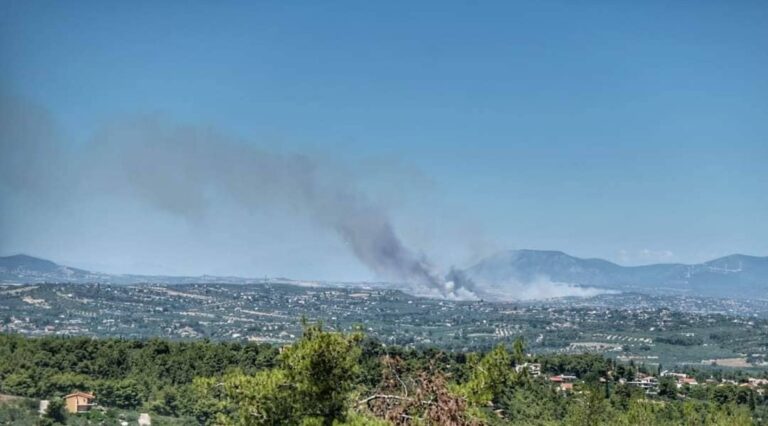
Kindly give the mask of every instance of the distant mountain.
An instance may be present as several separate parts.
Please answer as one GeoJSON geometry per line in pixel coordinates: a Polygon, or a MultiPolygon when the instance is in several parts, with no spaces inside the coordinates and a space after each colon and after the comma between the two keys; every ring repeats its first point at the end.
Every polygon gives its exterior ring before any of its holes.
{"type": "Polygon", "coordinates": [[[77,281],[86,280],[96,275],[104,275],[102,274],[93,274],[84,270],[59,265],[51,261],[21,254],[10,256],[0,258],[0,282],[7,281],[15,282],[40,281],[52,280],[67,281],[77,281]]]}
{"type": "Polygon", "coordinates": [[[22,254],[4,257],[0,257],[0,267],[4,270],[34,270],[42,272],[52,272],[58,269],[60,267],[53,262],[46,260],[22,254]]]}
{"type": "MultiPolygon", "coordinates": [[[[768,258],[735,254],[699,264],[656,264],[640,266],[623,266],[601,259],[587,259],[575,257],[559,251],[513,250],[502,252],[484,259],[463,272],[478,284],[479,294],[484,297],[523,298],[555,297],[559,295],[589,295],[594,293],[569,290],[563,294],[564,283],[573,286],[657,294],[688,294],[702,296],[737,298],[768,298],[768,258]]],[[[21,284],[51,282],[126,284],[152,283],[163,284],[198,283],[245,284],[262,283],[264,279],[212,276],[157,276],[101,273],[63,266],[47,260],[21,254],[0,258],[0,283],[16,283],[21,284]]],[[[278,282],[309,286],[351,286],[368,285],[376,287],[385,287],[394,285],[383,283],[332,283],[313,281],[295,281],[288,279],[268,279],[272,283],[278,282]]]]}
{"type": "Polygon", "coordinates": [[[51,282],[64,283],[92,283],[96,282],[114,284],[160,283],[165,284],[192,283],[218,283],[243,284],[260,282],[264,280],[234,277],[200,276],[195,277],[189,276],[160,276],[117,274],[108,274],[69,267],[57,264],[51,261],[21,254],[0,258],[0,283],[17,283],[21,284],[51,282]]]}
{"type": "Polygon", "coordinates": [[[559,251],[513,250],[499,253],[483,260],[466,270],[467,274],[477,282],[498,290],[513,289],[520,285],[543,280],[574,285],[628,291],[667,293],[671,292],[720,297],[768,297],[768,257],[759,257],[736,254],[699,264],[656,264],[640,266],[623,266],[601,259],[586,259],[575,257],[559,251]]]}

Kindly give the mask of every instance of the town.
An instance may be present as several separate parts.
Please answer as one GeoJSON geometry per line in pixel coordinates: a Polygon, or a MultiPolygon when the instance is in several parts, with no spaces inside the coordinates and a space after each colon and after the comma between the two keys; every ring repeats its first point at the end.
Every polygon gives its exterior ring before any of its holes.
{"type": "Polygon", "coordinates": [[[741,301],[650,296],[635,294],[604,295],[588,299],[571,298],[532,302],[457,301],[416,297],[397,290],[356,287],[308,287],[268,282],[250,285],[213,284],[145,285],[65,284],[0,285],[0,332],[39,336],[89,336],[93,337],[197,339],[288,344],[300,337],[302,320],[319,321],[334,329],[345,331],[359,330],[388,344],[414,348],[436,347],[450,351],[485,350],[521,336],[532,353],[598,353],[619,361],[656,366],[710,366],[766,369],[768,321],[760,307],[741,301]],[[696,306],[694,311],[680,311],[680,306],[696,306]]]}

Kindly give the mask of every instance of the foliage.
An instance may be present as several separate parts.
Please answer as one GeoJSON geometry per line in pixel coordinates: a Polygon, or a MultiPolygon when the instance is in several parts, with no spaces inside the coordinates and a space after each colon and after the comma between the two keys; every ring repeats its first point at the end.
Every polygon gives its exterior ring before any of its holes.
{"type": "Polygon", "coordinates": [[[498,402],[498,398],[503,394],[504,390],[514,386],[517,378],[512,366],[512,357],[503,345],[499,345],[486,355],[478,362],[472,362],[472,370],[469,380],[464,387],[465,393],[470,400],[477,404],[485,404],[493,402],[498,402]]]}
{"type": "Polygon", "coordinates": [[[465,398],[450,390],[443,373],[436,370],[432,366],[426,371],[421,371],[413,375],[403,369],[403,360],[386,356],[381,359],[383,369],[382,381],[372,395],[358,402],[357,408],[365,410],[396,425],[423,424],[434,424],[459,426],[476,424],[467,412],[467,402],[465,398]]]}
{"type": "Polygon", "coordinates": [[[657,375],[661,367],[618,363],[597,355],[526,355],[522,338],[509,346],[502,344],[485,353],[445,352],[435,348],[420,350],[389,346],[358,334],[327,331],[320,325],[305,324],[303,336],[294,344],[280,349],[263,345],[207,342],[176,342],[154,339],[143,341],[72,338],[28,338],[0,334],[0,392],[50,399],[49,413],[39,419],[32,399],[0,403],[0,424],[113,424],[121,420],[115,409],[150,411],[160,424],[332,426],[385,425],[591,425],[737,425],[762,424],[768,415],[765,387],[757,390],[729,378],[746,382],[747,373],[686,369],[687,373],[700,378],[700,385],[679,385],[673,376],[661,376],[656,393],[647,394],[630,383],[640,371],[657,375]],[[64,414],[62,395],[78,390],[95,392],[99,404],[110,409],[74,416],[64,414]],[[574,391],[562,391],[546,377],[557,374],[571,374],[579,377],[574,391]],[[539,361],[544,375],[534,378],[521,365],[539,361]]]}
{"type": "Polygon", "coordinates": [[[197,404],[196,413],[199,420],[225,425],[245,424],[256,425],[294,424],[298,425],[311,424],[331,425],[336,421],[344,421],[352,388],[359,372],[360,336],[325,332],[319,324],[306,327],[303,338],[296,344],[284,350],[280,357],[279,367],[249,375],[238,373],[229,374],[220,381],[212,378],[195,380],[195,389],[197,404]]]}
{"type": "Polygon", "coordinates": [[[308,325],[305,329],[303,337],[298,343],[287,348],[280,356],[280,364],[285,373],[286,380],[291,385],[293,395],[298,401],[297,412],[306,416],[322,418],[330,421],[343,418],[349,394],[359,373],[359,359],[361,351],[358,344],[362,336],[358,334],[346,335],[339,333],[324,332],[321,325],[308,325]]]}
{"type": "Polygon", "coordinates": [[[101,340],[82,337],[60,338],[53,337],[27,338],[17,335],[0,334],[0,393],[39,398],[54,399],[77,390],[94,392],[100,405],[130,409],[148,405],[152,412],[167,415],[179,415],[189,412],[188,408],[192,403],[188,389],[196,377],[220,376],[237,369],[245,374],[252,374],[277,365],[278,348],[262,344],[213,343],[208,341],[182,342],[153,339],[142,341],[137,340],[107,339],[101,340]]]}
{"type": "Polygon", "coordinates": [[[43,416],[43,418],[49,421],[54,424],[65,424],[67,419],[67,415],[65,409],[65,402],[61,399],[55,399],[50,401],[46,410],[43,416]]]}

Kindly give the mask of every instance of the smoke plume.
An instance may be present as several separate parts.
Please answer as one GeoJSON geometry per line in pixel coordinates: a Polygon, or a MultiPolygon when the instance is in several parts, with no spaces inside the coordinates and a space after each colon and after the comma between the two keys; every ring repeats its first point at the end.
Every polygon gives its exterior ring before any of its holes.
{"type": "MultiPolygon", "coordinates": [[[[88,182],[88,191],[102,191],[119,194],[193,221],[201,220],[214,201],[225,198],[248,210],[277,208],[305,214],[320,226],[334,231],[360,261],[382,279],[418,285],[446,297],[473,297],[473,287],[468,279],[453,272],[445,280],[424,256],[406,247],[397,234],[385,208],[374,202],[333,160],[254,147],[252,143],[234,138],[211,128],[178,124],[166,119],[155,117],[141,117],[105,127],[94,136],[87,150],[88,155],[80,159],[76,167],[68,167],[76,174],[69,178],[74,182],[88,182]]],[[[33,130],[33,152],[26,150],[21,132],[3,135],[3,154],[26,155],[30,159],[37,158],[36,151],[47,148],[42,141],[47,135],[27,125],[25,130],[33,130]]],[[[40,177],[25,168],[18,168],[16,173],[6,171],[2,184],[17,185],[20,178],[40,177]]]]}
{"type": "Polygon", "coordinates": [[[603,294],[610,294],[619,293],[617,291],[601,288],[585,286],[570,283],[553,281],[549,277],[542,275],[538,275],[529,280],[521,281],[514,280],[496,281],[490,282],[480,279],[478,281],[482,286],[484,295],[487,295],[491,299],[503,301],[516,301],[539,300],[554,299],[570,297],[583,297],[585,298],[597,296],[603,294]]]}

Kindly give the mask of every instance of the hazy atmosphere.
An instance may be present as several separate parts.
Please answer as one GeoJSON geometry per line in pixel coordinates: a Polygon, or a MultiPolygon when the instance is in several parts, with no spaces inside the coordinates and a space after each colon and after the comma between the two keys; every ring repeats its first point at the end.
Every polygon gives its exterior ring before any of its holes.
{"type": "Polygon", "coordinates": [[[552,2],[457,4],[390,2],[372,9],[361,3],[306,4],[301,8],[279,3],[234,3],[212,10],[194,1],[179,9],[164,2],[105,3],[5,2],[0,8],[0,255],[25,253],[92,270],[119,273],[266,276],[332,280],[415,280],[439,287],[452,266],[464,268],[489,255],[508,249],[557,249],[582,257],[599,257],[627,265],[676,262],[695,263],[734,253],[768,256],[768,44],[768,7],[762,2],[746,2],[737,9],[724,2],[706,2],[691,10],[682,3],[655,2],[563,3],[552,2]]]}
{"type": "Polygon", "coordinates": [[[476,1],[214,1],[0,0],[0,426],[563,426],[768,426],[768,1],[546,0],[476,1]]]}

